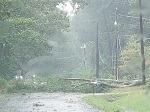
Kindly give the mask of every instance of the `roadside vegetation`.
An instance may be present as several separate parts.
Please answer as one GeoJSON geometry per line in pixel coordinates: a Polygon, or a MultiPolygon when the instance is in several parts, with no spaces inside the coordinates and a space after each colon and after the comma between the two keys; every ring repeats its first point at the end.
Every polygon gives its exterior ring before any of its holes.
{"type": "MultiPolygon", "coordinates": [[[[27,93],[36,92],[69,92],[89,93],[92,93],[92,85],[89,84],[89,82],[76,81],[68,80],[66,81],[62,79],[66,77],[65,76],[59,75],[54,75],[56,76],[44,77],[36,77],[32,79],[21,79],[23,80],[17,79],[19,80],[14,79],[10,80],[7,81],[7,80],[1,78],[0,80],[1,82],[1,91],[4,91],[8,93],[18,93],[23,92],[27,93]]],[[[109,87],[108,87],[104,85],[99,85],[95,87],[95,92],[105,92],[109,90],[109,87]]]]}
{"type": "Polygon", "coordinates": [[[129,111],[134,112],[149,112],[150,109],[149,104],[150,93],[148,88],[149,86],[149,85],[147,86],[139,86],[135,87],[123,88],[113,89],[108,95],[107,93],[105,94],[90,96],[85,96],[83,99],[84,101],[93,106],[97,108],[97,109],[104,110],[106,112],[125,112],[129,111]]]}

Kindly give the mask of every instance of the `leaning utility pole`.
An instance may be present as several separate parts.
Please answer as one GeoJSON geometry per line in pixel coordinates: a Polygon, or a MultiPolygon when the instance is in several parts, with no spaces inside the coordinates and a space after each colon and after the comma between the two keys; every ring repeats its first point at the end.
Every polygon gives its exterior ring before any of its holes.
{"type": "Polygon", "coordinates": [[[115,18],[115,23],[114,21],[115,28],[115,77],[117,81],[119,76],[118,73],[118,22],[117,18],[118,20],[117,15],[117,9],[116,7],[115,18]]]}
{"type": "Polygon", "coordinates": [[[97,23],[97,31],[96,44],[96,78],[99,78],[99,51],[98,38],[98,33],[99,29],[98,24],[98,20],[97,23]]]}
{"type": "Polygon", "coordinates": [[[142,12],[142,5],[141,0],[139,0],[140,13],[139,18],[140,16],[140,28],[141,42],[141,50],[142,64],[142,82],[144,85],[146,81],[144,80],[146,80],[145,73],[145,60],[144,51],[144,47],[143,34],[143,25],[142,12]]]}

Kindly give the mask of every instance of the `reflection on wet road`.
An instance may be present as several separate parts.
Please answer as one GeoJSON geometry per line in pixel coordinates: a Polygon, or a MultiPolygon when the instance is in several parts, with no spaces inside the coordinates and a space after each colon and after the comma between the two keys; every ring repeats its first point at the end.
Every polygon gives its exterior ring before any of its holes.
{"type": "Polygon", "coordinates": [[[5,98],[1,99],[0,104],[0,112],[101,112],[99,111],[94,109],[90,106],[81,101],[82,94],[75,94],[57,93],[32,93],[30,94],[19,94],[7,95],[5,98]]]}

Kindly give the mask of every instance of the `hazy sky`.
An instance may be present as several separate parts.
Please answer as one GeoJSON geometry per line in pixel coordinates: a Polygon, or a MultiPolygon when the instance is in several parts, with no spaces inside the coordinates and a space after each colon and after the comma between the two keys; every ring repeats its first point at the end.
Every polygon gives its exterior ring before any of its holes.
{"type": "Polygon", "coordinates": [[[63,4],[61,3],[56,7],[59,8],[59,9],[64,11],[68,13],[67,16],[73,16],[75,12],[78,7],[78,4],[76,2],[74,9],[72,5],[71,6],[72,1],[73,0],[69,0],[63,4]]]}

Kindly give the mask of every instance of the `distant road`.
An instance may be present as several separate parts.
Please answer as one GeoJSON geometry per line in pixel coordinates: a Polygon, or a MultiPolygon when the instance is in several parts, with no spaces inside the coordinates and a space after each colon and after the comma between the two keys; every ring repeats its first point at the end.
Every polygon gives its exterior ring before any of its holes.
{"type": "Polygon", "coordinates": [[[14,94],[8,95],[4,98],[0,100],[0,112],[102,112],[98,110],[97,110],[92,107],[81,101],[81,98],[85,95],[81,94],[77,94],[73,93],[74,94],[68,93],[70,94],[64,93],[33,93],[29,94],[14,94]]]}

